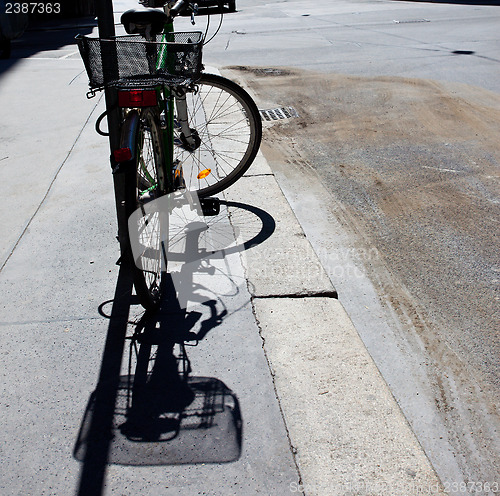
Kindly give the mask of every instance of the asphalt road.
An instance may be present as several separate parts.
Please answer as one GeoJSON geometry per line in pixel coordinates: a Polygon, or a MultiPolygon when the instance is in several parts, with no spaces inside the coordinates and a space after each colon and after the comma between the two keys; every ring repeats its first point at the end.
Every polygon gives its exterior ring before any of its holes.
{"type": "Polygon", "coordinates": [[[301,116],[268,127],[266,154],[280,179],[280,184],[333,281],[347,310],[443,480],[457,474],[475,482],[495,479],[500,458],[498,403],[499,388],[498,251],[498,132],[500,128],[499,44],[497,35],[500,7],[473,2],[325,1],[247,2],[240,0],[238,16],[227,16],[222,31],[206,50],[205,60],[228,67],[255,92],[261,109],[292,105],[301,116]]]}
{"type": "Polygon", "coordinates": [[[426,78],[471,84],[494,91],[500,91],[500,82],[498,77],[498,7],[483,5],[479,2],[420,2],[389,0],[378,1],[374,0],[350,1],[342,0],[292,1],[240,0],[238,15],[226,15],[221,31],[205,49],[205,61],[219,65],[290,66],[322,72],[363,76],[393,76],[426,78]]]}

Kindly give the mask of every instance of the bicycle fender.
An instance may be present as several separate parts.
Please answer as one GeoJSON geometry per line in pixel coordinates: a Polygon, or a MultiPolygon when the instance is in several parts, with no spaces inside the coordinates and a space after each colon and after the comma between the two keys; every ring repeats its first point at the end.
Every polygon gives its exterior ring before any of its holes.
{"type": "Polygon", "coordinates": [[[127,115],[121,129],[120,148],[129,148],[132,154],[131,160],[134,160],[137,152],[137,145],[136,141],[137,137],[137,131],[140,119],[139,114],[137,110],[131,110],[127,115]]]}
{"type": "Polygon", "coordinates": [[[137,150],[137,132],[140,120],[138,110],[131,110],[127,115],[121,127],[119,146],[118,148],[121,149],[128,148],[132,154],[130,160],[117,162],[112,153],[111,155],[111,161],[113,174],[123,173],[134,167],[137,150]]]}

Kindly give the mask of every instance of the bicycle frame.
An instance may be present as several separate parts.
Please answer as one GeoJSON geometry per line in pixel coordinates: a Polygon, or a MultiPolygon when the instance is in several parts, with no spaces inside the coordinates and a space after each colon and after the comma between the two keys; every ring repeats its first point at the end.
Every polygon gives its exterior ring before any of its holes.
{"type": "MultiPolygon", "coordinates": [[[[167,173],[167,180],[169,187],[169,193],[175,191],[175,180],[178,175],[183,173],[177,170],[174,165],[174,120],[173,97],[172,92],[168,87],[164,86],[158,90],[159,106],[163,104],[164,120],[164,129],[162,133],[167,173]]],[[[162,39],[163,42],[168,35],[174,32],[173,20],[164,25],[164,33],[162,39]]],[[[159,64],[169,64],[169,57],[167,52],[165,59],[157,62],[159,64]]]]}
{"type": "MultiPolygon", "coordinates": [[[[162,142],[164,154],[164,163],[166,175],[165,182],[167,187],[163,193],[171,193],[184,186],[181,163],[174,161],[174,133],[176,126],[180,129],[188,146],[195,147],[195,141],[188,124],[188,116],[185,92],[180,89],[174,91],[168,86],[160,85],[155,88],[156,98],[151,100],[151,107],[158,107],[158,115],[161,119],[162,137],[162,142]],[[178,114],[175,120],[175,110],[178,114]]],[[[138,124],[139,113],[130,119],[126,118],[129,112],[134,112],[134,110],[123,110],[122,115],[122,121],[126,126],[122,129],[120,147],[114,157],[119,161],[130,160],[136,152],[135,134],[138,124]],[[124,148],[133,151],[130,157],[126,155],[119,155],[124,148]]],[[[157,69],[165,67],[172,63],[171,55],[167,48],[149,62],[157,69]]],[[[161,41],[168,42],[174,32],[173,20],[165,24],[161,41]]],[[[137,108],[137,101],[130,107],[137,108]]],[[[148,90],[136,90],[145,93],[148,90]]],[[[146,102],[143,107],[149,106],[146,102]]],[[[118,90],[123,92],[128,90],[118,90]]]]}

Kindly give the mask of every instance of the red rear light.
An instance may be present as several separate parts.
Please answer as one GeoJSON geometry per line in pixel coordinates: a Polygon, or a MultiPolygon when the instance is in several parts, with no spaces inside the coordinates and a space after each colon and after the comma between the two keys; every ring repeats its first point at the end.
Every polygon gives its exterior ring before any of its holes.
{"type": "Polygon", "coordinates": [[[123,108],[127,108],[148,107],[157,105],[156,91],[153,89],[136,89],[134,90],[119,90],[118,95],[118,103],[119,107],[123,108]]]}
{"type": "Polygon", "coordinates": [[[132,157],[132,153],[130,149],[131,148],[122,148],[115,150],[113,153],[114,157],[117,162],[124,162],[130,160],[132,157]]]}

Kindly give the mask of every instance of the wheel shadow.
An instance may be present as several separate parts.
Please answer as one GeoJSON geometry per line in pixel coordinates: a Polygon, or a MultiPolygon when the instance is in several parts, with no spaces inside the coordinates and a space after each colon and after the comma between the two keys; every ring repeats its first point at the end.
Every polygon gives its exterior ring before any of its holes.
{"type": "MultiPolygon", "coordinates": [[[[156,312],[137,312],[138,302],[133,293],[132,270],[125,264],[121,264],[113,300],[100,305],[100,313],[110,319],[97,387],[88,401],[74,449],[74,457],[82,463],[78,491],[79,495],[102,494],[105,483],[106,467],[110,464],[145,466],[214,463],[230,463],[239,459],[242,445],[242,418],[237,395],[216,377],[196,376],[192,369],[187,350],[200,344],[208,333],[221,324],[228,314],[223,298],[217,295],[199,301],[200,282],[192,284],[193,299],[199,307],[189,311],[179,303],[178,292],[170,275],[164,278],[164,295],[160,309],[156,312]],[[110,303],[111,310],[106,312],[110,303]]],[[[259,219],[251,229],[232,246],[228,250],[228,254],[246,250],[268,238],[274,231],[274,219],[266,212],[256,207],[234,203],[224,203],[231,208],[233,227],[239,221],[246,225],[250,217],[259,219]]]]}

